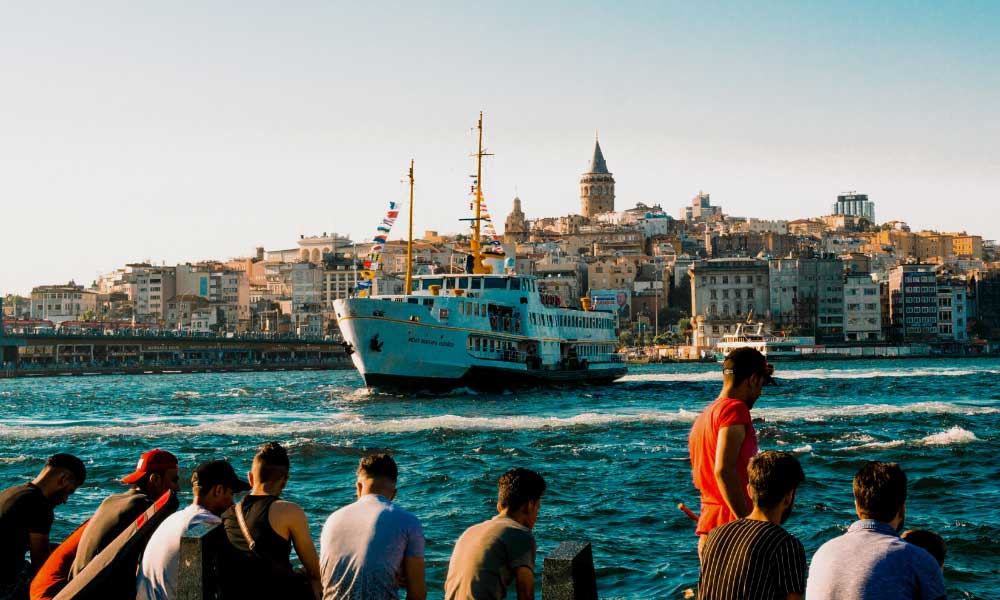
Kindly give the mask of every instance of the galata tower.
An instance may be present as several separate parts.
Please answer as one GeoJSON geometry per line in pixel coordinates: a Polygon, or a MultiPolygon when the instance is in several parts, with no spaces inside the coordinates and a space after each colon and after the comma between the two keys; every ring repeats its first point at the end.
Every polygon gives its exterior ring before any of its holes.
{"type": "Polygon", "coordinates": [[[580,193],[583,215],[588,218],[599,214],[614,211],[615,188],[615,181],[608,169],[598,141],[595,139],[595,146],[592,160],[590,165],[589,172],[583,174],[580,180],[580,193]]]}

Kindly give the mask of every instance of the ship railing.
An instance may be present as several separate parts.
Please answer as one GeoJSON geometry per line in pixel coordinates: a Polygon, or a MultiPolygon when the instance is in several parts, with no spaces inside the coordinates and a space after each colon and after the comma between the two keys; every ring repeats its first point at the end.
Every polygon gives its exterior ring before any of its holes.
{"type": "Polygon", "coordinates": [[[516,363],[525,363],[529,355],[523,351],[509,350],[492,351],[474,350],[470,349],[469,354],[475,358],[485,360],[492,360],[516,363]]]}

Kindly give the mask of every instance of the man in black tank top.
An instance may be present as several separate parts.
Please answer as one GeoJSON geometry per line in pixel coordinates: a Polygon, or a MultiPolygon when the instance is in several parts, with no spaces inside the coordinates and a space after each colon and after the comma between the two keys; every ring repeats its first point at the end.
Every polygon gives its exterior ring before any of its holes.
{"type": "Polygon", "coordinates": [[[306,515],[299,505],[278,498],[288,482],[290,463],[286,450],[277,442],[267,442],[259,448],[248,476],[252,489],[241,501],[226,511],[222,516],[227,535],[234,551],[234,557],[229,566],[232,591],[242,599],[261,598],[319,599],[321,593],[320,574],[318,556],[309,531],[306,515]],[[290,557],[293,545],[306,573],[293,570],[290,557]]]}

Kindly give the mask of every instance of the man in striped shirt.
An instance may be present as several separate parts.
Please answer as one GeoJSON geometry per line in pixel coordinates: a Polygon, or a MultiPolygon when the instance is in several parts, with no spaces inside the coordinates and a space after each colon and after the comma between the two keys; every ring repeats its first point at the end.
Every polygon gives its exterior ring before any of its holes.
{"type": "Polygon", "coordinates": [[[806,559],[802,543],[781,527],[792,513],[797,488],[804,480],[804,473],[797,459],[787,452],[767,451],[754,456],[748,467],[749,482],[748,487],[754,509],[745,517],[714,528],[707,537],[701,566],[698,596],[699,600],[802,600],[806,585],[806,559]]]}

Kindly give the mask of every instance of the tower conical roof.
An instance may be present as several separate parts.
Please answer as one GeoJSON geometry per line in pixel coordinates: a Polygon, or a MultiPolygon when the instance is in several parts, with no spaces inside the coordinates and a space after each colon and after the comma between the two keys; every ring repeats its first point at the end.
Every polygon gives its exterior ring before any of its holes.
{"type": "Polygon", "coordinates": [[[595,147],[593,156],[590,167],[589,173],[609,174],[609,172],[602,152],[599,143],[599,141],[595,140],[595,147]]]}

